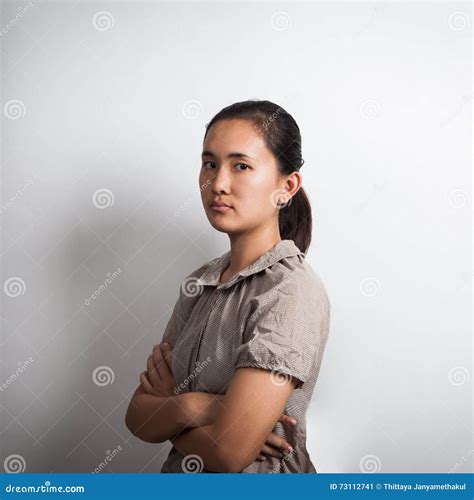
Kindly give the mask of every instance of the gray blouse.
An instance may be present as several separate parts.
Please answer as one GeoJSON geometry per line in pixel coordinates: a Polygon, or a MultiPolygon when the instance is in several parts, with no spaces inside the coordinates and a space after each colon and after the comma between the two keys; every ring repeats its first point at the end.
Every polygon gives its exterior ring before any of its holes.
{"type": "MultiPolygon", "coordinates": [[[[243,473],[317,473],[306,449],[306,425],[305,416],[318,376],[329,331],[330,313],[330,302],[323,283],[292,240],[286,239],[281,241],[255,261],[223,284],[219,284],[220,277],[230,260],[230,251],[206,263],[186,277],[182,283],[178,299],[164,333],[162,342],[168,342],[173,346],[172,355],[173,371],[179,392],[197,391],[224,394],[232,380],[236,367],[256,367],[272,371],[277,383],[283,383],[291,375],[297,379],[297,385],[287,402],[284,413],[296,418],[298,423],[294,426],[277,422],[273,432],[282,437],[293,446],[294,451],[282,458],[268,457],[263,461],[255,461],[244,469],[243,473]]],[[[173,446],[160,472],[189,472],[185,459],[173,446]]],[[[203,468],[202,459],[195,472],[212,472],[203,468]]]]}

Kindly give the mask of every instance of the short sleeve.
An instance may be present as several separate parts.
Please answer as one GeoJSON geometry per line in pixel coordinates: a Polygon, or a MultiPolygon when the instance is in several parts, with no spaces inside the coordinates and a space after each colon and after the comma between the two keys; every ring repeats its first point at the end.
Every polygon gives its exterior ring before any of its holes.
{"type": "MultiPolygon", "coordinates": [[[[265,369],[277,373],[289,375],[297,379],[296,388],[301,388],[313,372],[318,370],[328,336],[329,324],[330,304],[323,286],[313,283],[308,286],[305,280],[297,276],[286,280],[283,284],[277,285],[257,299],[255,311],[247,321],[243,334],[243,343],[237,348],[235,367],[253,367],[265,369]]],[[[275,380],[284,380],[283,377],[275,380]]]]}

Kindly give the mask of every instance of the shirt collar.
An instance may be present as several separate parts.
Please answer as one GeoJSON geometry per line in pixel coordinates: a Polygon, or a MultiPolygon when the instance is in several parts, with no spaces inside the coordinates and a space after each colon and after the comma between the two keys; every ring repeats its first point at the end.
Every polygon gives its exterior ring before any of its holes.
{"type": "Polygon", "coordinates": [[[296,245],[293,240],[287,239],[281,240],[273,247],[251,264],[240,271],[225,283],[219,285],[219,279],[222,273],[229,263],[231,251],[229,250],[220,257],[212,261],[210,265],[202,275],[198,279],[198,284],[216,286],[220,289],[228,288],[241,279],[256,273],[270,266],[281,259],[292,256],[299,255],[305,257],[305,253],[300,250],[296,245]]]}

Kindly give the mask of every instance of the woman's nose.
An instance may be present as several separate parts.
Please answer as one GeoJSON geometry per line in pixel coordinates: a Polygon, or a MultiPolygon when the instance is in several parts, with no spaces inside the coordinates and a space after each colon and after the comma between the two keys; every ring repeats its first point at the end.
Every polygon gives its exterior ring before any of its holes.
{"type": "Polygon", "coordinates": [[[213,173],[212,182],[212,186],[216,191],[220,192],[224,190],[225,191],[229,190],[231,182],[229,173],[225,170],[227,169],[221,167],[214,172],[213,173]]]}

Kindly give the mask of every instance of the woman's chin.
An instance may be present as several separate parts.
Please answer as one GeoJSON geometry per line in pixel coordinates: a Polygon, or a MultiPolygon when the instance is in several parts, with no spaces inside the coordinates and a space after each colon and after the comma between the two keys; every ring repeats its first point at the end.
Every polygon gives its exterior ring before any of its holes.
{"type": "Polygon", "coordinates": [[[227,223],[209,219],[209,221],[212,227],[218,231],[223,232],[228,232],[231,230],[231,226],[227,223]]]}
{"type": "Polygon", "coordinates": [[[233,227],[234,226],[228,222],[230,221],[226,221],[224,217],[217,216],[213,215],[212,216],[208,215],[208,219],[212,227],[217,230],[221,232],[227,232],[232,231],[233,227]]]}

